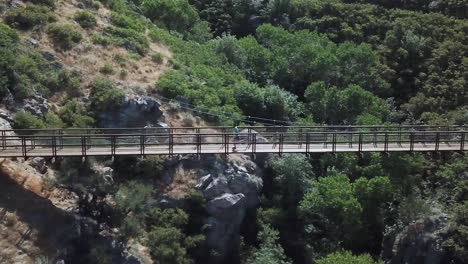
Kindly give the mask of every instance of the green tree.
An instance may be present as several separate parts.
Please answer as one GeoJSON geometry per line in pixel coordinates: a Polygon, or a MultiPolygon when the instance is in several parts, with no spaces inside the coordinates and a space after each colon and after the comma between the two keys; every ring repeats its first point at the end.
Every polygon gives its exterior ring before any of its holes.
{"type": "Polygon", "coordinates": [[[324,232],[328,238],[332,240],[335,247],[339,241],[343,241],[349,247],[352,243],[352,239],[356,231],[360,229],[361,221],[362,206],[354,195],[352,184],[347,176],[334,172],[332,172],[329,176],[320,178],[312,183],[310,190],[305,194],[303,199],[300,204],[300,211],[306,224],[306,232],[309,233],[308,239],[312,244],[316,243],[314,235],[324,232]]]}
{"type": "Polygon", "coordinates": [[[183,246],[183,242],[184,236],[180,229],[173,227],[162,227],[156,226],[148,233],[148,240],[147,244],[149,248],[152,255],[158,263],[165,264],[176,263],[185,264],[189,264],[193,262],[188,256],[186,248],[183,246]]]}
{"type": "Polygon", "coordinates": [[[286,264],[291,263],[285,255],[282,246],[278,243],[279,237],[279,232],[268,225],[263,225],[261,230],[258,236],[258,240],[260,241],[260,247],[252,255],[247,261],[246,263],[251,264],[286,264]]]}
{"type": "Polygon", "coordinates": [[[311,165],[304,155],[285,155],[287,156],[272,161],[272,168],[275,175],[278,186],[280,186],[285,204],[283,205],[286,210],[291,210],[294,212],[297,205],[302,198],[309,182],[314,176],[311,165]]]}

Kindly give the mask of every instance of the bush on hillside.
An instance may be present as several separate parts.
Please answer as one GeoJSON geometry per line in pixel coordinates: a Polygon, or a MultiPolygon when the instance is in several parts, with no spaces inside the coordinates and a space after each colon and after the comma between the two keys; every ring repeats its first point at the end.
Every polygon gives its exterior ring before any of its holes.
{"type": "Polygon", "coordinates": [[[55,17],[48,7],[30,5],[23,8],[11,9],[5,14],[5,23],[11,26],[21,29],[25,30],[30,29],[35,26],[42,25],[55,20],[55,17]]]}
{"type": "Polygon", "coordinates": [[[47,31],[49,35],[53,40],[56,46],[57,46],[64,50],[68,50],[72,48],[75,44],[79,43],[82,39],[82,34],[72,26],[68,24],[60,24],[56,23],[49,26],[48,31],[47,31]]]}
{"type": "Polygon", "coordinates": [[[344,252],[338,252],[332,253],[326,256],[319,259],[316,263],[319,264],[379,264],[384,262],[378,262],[373,260],[371,256],[367,254],[357,256],[353,256],[351,252],[347,251],[342,251],[344,252]]]}
{"type": "Polygon", "coordinates": [[[90,95],[91,107],[93,111],[111,110],[120,107],[123,102],[124,94],[122,90],[118,89],[114,86],[113,82],[107,79],[97,79],[91,86],[91,91],[90,95]]]}
{"type": "Polygon", "coordinates": [[[54,8],[56,4],[57,0],[27,0],[30,2],[36,4],[48,6],[52,8],[54,8]]]}
{"type": "Polygon", "coordinates": [[[94,28],[97,24],[97,20],[93,13],[92,13],[88,11],[80,11],[75,14],[74,19],[77,23],[79,23],[81,27],[86,28],[94,28]]]}
{"type": "Polygon", "coordinates": [[[13,128],[16,129],[40,129],[45,127],[44,122],[29,112],[22,111],[17,113],[16,114],[13,123],[13,128]]]}

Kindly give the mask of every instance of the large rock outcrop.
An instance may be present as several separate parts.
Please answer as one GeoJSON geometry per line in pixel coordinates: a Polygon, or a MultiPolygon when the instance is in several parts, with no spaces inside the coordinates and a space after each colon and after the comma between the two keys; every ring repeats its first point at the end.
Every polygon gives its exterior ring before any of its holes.
{"type": "Polygon", "coordinates": [[[216,262],[223,262],[228,256],[237,252],[240,240],[240,226],[247,212],[256,208],[259,203],[258,195],[263,185],[262,179],[258,176],[260,172],[255,163],[252,162],[248,156],[242,155],[232,155],[227,163],[217,161],[212,170],[207,175],[200,178],[197,187],[202,191],[204,196],[207,201],[207,211],[209,216],[206,222],[208,226],[207,241],[208,247],[216,252],[216,262]]]}
{"type": "Polygon", "coordinates": [[[164,121],[163,113],[160,109],[161,104],[154,98],[146,96],[133,96],[129,95],[125,97],[121,106],[118,110],[107,111],[99,112],[98,117],[99,127],[110,128],[128,127],[165,126],[159,122],[164,121]]]}
{"type": "Polygon", "coordinates": [[[385,263],[394,264],[412,263],[431,264],[439,264],[446,263],[447,252],[442,245],[449,229],[448,218],[447,214],[441,213],[437,215],[426,217],[409,224],[391,241],[384,241],[384,245],[383,258],[389,260],[385,263]]]}

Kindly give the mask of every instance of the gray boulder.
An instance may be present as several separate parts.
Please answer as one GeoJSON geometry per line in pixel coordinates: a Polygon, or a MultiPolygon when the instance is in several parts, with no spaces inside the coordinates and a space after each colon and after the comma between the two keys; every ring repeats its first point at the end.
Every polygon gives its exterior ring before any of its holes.
{"type": "Polygon", "coordinates": [[[130,127],[144,127],[148,125],[155,126],[159,126],[160,122],[159,119],[163,117],[163,113],[160,109],[161,104],[153,98],[146,96],[137,96],[126,96],[120,108],[117,110],[104,111],[98,114],[98,121],[100,126],[107,128],[130,127]]]}
{"type": "Polygon", "coordinates": [[[212,161],[209,166],[203,168],[212,168],[208,171],[204,171],[196,187],[201,190],[207,202],[207,211],[209,215],[205,223],[209,226],[207,233],[207,246],[216,252],[216,257],[212,260],[216,263],[222,263],[231,254],[236,252],[239,248],[240,238],[239,232],[242,221],[249,210],[254,210],[258,204],[259,199],[258,195],[263,185],[262,179],[258,176],[260,172],[255,163],[252,162],[248,156],[242,155],[233,155],[228,162],[216,160],[212,161]]]}
{"type": "Polygon", "coordinates": [[[45,159],[40,157],[36,157],[32,159],[31,158],[30,164],[32,167],[36,169],[39,173],[44,174],[47,172],[48,168],[45,159]]]}
{"type": "Polygon", "coordinates": [[[386,241],[384,243],[383,258],[388,259],[390,264],[409,263],[439,264],[446,263],[447,252],[442,245],[449,229],[447,215],[441,212],[439,215],[427,217],[416,221],[407,226],[396,236],[391,244],[386,241]]]}
{"type": "Polygon", "coordinates": [[[214,199],[214,198],[223,194],[224,193],[231,193],[231,191],[228,187],[228,182],[226,178],[227,177],[221,176],[219,177],[213,178],[206,188],[202,191],[204,195],[204,197],[208,200],[214,199]]]}
{"type": "Polygon", "coordinates": [[[236,252],[239,248],[240,240],[239,231],[240,233],[240,226],[245,216],[246,211],[245,208],[245,196],[242,194],[224,194],[208,202],[207,206],[207,210],[210,215],[206,222],[208,229],[206,240],[208,247],[217,253],[215,258],[212,261],[216,263],[223,263],[228,255],[232,252],[236,252]]]}
{"type": "Polygon", "coordinates": [[[245,212],[245,210],[239,210],[244,209],[245,203],[245,197],[242,193],[236,194],[231,194],[225,193],[220,196],[215,198],[207,203],[207,210],[209,214],[215,217],[220,218],[224,218],[228,219],[232,221],[239,217],[242,219],[245,212]],[[233,216],[237,218],[232,219],[233,216]]]}
{"type": "Polygon", "coordinates": [[[47,99],[43,98],[39,96],[34,97],[36,98],[28,98],[23,101],[22,109],[25,111],[29,112],[34,115],[40,118],[42,118],[48,113],[49,109],[47,99]]]}

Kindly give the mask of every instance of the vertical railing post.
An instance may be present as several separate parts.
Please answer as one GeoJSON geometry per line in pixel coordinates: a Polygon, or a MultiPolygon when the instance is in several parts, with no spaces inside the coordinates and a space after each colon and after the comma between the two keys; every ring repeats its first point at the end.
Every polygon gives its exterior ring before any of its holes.
{"type": "Polygon", "coordinates": [[[435,151],[437,152],[439,151],[440,139],[440,132],[436,132],[435,145],[435,151]]]}
{"type": "Polygon", "coordinates": [[[460,149],[460,151],[464,151],[465,139],[466,135],[466,131],[462,131],[461,134],[460,149]]]}
{"type": "Polygon", "coordinates": [[[328,134],[326,130],[326,127],[324,127],[323,130],[325,139],[324,144],[324,148],[327,148],[328,144],[328,134]]]}
{"type": "Polygon", "coordinates": [[[145,155],[145,135],[143,134],[144,135],[140,135],[140,156],[143,158],[145,155]]]}
{"type": "Polygon", "coordinates": [[[251,142],[252,146],[251,144],[252,151],[252,154],[255,155],[256,153],[257,138],[257,134],[255,133],[253,134],[252,135],[252,144],[251,142]]]}
{"type": "Polygon", "coordinates": [[[359,132],[358,145],[358,152],[360,153],[362,152],[363,144],[363,136],[362,132],[359,132]]]}
{"type": "Polygon", "coordinates": [[[201,152],[201,139],[200,130],[198,127],[196,130],[196,143],[197,155],[200,156],[201,152]]]}
{"type": "Polygon", "coordinates": [[[2,149],[5,150],[6,148],[6,134],[4,130],[1,131],[2,143],[2,149]]]}
{"type": "Polygon", "coordinates": [[[114,159],[115,156],[116,150],[116,137],[117,136],[113,135],[111,137],[111,155],[114,159]]]}
{"type": "Polygon", "coordinates": [[[279,138],[279,149],[278,147],[279,151],[279,155],[281,156],[283,151],[283,142],[284,138],[282,137],[284,137],[283,133],[280,133],[279,138]]]}
{"type": "Polygon", "coordinates": [[[337,145],[336,138],[336,133],[333,133],[332,138],[332,153],[335,153],[336,151],[336,143],[337,145]]]}
{"type": "Polygon", "coordinates": [[[410,152],[413,152],[414,150],[414,139],[415,135],[413,134],[416,132],[411,131],[410,134],[410,152]]]}
{"type": "Polygon", "coordinates": [[[87,136],[83,136],[81,137],[82,153],[82,157],[86,157],[87,155],[87,136]]]}
{"type": "Polygon", "coordinates": [[[169,138],[169,155],[171,156],[173,155],[174,141],[174,136],[173,129],[171,128],[168,129],[170,130],[169,133],[170,133],[169,138]]]}
{"type": "Polygon", "coordinates": [[[54,134],[52,137],[52,154],[53,158],[56,158],[57,156],[57,139],[55,133],[54,134]]]}
{"type": "Polygon", "coordinates": [[[302,145],[302,140],[303,130],[301,127],[299,130],[298,142],[299,140],[299,146],[301,149],[302,145]]]}
{"type": "Polygon", "coordinates": [[[36,146],[35,141],[35,136],[33,135],[31,135],[31,149],[35,149],[35,144],[36,146]]]}
{"type": "Polygon", "coordinates": [[[22,136],[21,139],[22,153],[22,155],[26,160],[27,156],[26,141],[26,137],[24,136],[22,136]]]}
{"type": "Polygon", "coordinates": [[[64,145],[64,137],[63,139],[64,132],[63,134],[63,129],[59,129],[61,130],[58,130],[58,133],[60,137],[59,138],[60,149],[63,149],[64,145]]]}
{"type": "Polygon", "coordinates": [[[309,153],[310,145],[310,134],[308,131],[306,134],[306,153],[309,153]]]}
{"type": "Polygon", "coordinates": [[[398,144],[401,148],[402,144],[402,131],[401,131],[402,129],[400,124],[398,131],[398,144]]]}
{"type": "Polygon", "coordinates": [[[388,140],[389,140],[388,136],[388,132],[386,130],[384,137],[384,152],[388,152],[388,140]]]}
{"type": "Polygon", "coordinates": [[[229,134],[225,133],[224,134],[224,138],[225,152],[226,157],[229,153],[229,134]]]}

